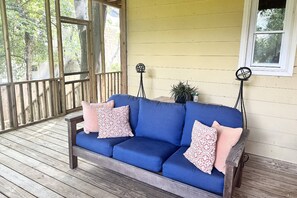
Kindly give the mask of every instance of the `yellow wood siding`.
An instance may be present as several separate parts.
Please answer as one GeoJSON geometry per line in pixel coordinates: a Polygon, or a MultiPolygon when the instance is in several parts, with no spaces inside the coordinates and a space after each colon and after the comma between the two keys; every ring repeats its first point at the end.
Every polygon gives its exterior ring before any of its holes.
{"type": "MultiPolygon", "coordinates": [[[[233,106],[237,97],[239,86],[239,82],[235,80],[235,73],[238,63],[240,41],[244,0],[128,0],[127,4],[128,80],[128,89],[130,94],[135,95],[138,89],[139,77],[135,70],[136,63],[143,62],[147,67],[147,71],[144,75],[144,84],[147,96],[151,98],[162,96],[170,96],[171,86],[179,81],[186,81],[198,87],[200,93],[199,100],[208,103],[216,103],[233,106]]],[[[297,73],[295,65],[293,77],[253,76],[245,85],[245,96],[248,115],[248,124],[251,131],[247,148],[247,152],[292,162],[297,163],[297,73]]]]}

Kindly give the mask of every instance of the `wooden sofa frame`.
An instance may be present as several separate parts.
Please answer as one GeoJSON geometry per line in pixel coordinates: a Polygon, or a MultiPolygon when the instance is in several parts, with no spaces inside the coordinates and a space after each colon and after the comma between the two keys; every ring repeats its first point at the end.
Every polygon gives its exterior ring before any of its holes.
{"type": "MultiPolygon", "coordinates": [[[[212,197],[222,197],[220,196],[184,183],[167,178],[159,174],[145,170],[105,156],[96,153],[80,147],[76,145],[76,134],[84,129],[77,130],[77,124],[83,121],[83,115],[69,115],[64,118],[68,124],[68,135],[69,157],[69,165],[71,169],[77,168],[78,162],[77,156],[82,158],[98,164],[103,167],[112,170],[130,177],[140,181],[180,196],[189,198],[193,197],[197,198],[212,197]]],[[[223,198],[231,198],[234,187],[240,187],[241,183],[243,164],[244,166],[243,158],[246,141],[249,134],[249,130],[245,129],[242,134],[240,139],[236,145],[232,149],[228,156],[226,163],[226,172],[224,181],[224,185],[223,198]]]]}

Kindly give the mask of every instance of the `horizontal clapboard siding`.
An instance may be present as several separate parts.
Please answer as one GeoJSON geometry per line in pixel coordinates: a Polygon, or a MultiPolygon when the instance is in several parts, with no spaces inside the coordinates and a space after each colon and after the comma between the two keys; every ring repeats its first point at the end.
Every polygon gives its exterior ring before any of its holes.
{"type": "MultiPolygon", "coordinates": [[[[209,103],[216,103],[233,106],[237,97],[239,86],[239,82],[235,80],[235,73],[238,63],[240,41],[244,0],[228,0],[224,1],[210,0],[193,0],[145,1],[131,0],[127,4],[128,54],[128,81],[129,93],[134,95],[138,92],[139,76],[135,70],[136,63],[143,62],[147,67],[147,71],[144,75],[144,85],[146,93],[149,98],[155,98],[161,96],[170,96],[170,87],[180,81],[186,81],[198,87],[200,92],[199,101],[209,103]]],[[[246,83],[244,95],[248,114],[248,123],[251,130],[247,151],[256,154],[297,163],[297,157],[291,156],[297,153],[297,74],[295,65],[293,77],[254,76],[246,83]]]]}

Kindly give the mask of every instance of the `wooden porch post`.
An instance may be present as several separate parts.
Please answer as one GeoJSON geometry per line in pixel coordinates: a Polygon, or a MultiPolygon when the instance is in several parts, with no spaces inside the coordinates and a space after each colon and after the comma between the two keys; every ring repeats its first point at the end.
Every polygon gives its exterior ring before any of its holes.
{"type": "Polygon", "coordinates": [[[127,66],[127,34],[126,29],[127,31],[126,24],[126,18],[127,20],[126,13],[126,0],[122,0],[121,2],[120,15],[120,37],[121,43],[120,41],[121,55],[121,72],[122,70],[121,77],[121,93],[127,94],[128,92],[128,88],[127,83],[128,85],[127,66]]]}
{"type": "MultiPolygon", "coordinates": [[[[63,57],[62,35],[61,26],[60,5],[60,0],[56,0],[56,15],[57,31],[58,49],[59,64],[59,68],[60,88],[60,96],[61,104],[62,114],[66,114],[66,99],[65,94],[66,96],[65,87],[64,66],[63,57]]],[[[58,90],[57,89],[54,93],[55,97],[56,95],[58,90]]],[[[55,108],[59,106],[56,103],[55,108]]],[[[59,113],[58,110],[57,113],[59,113]]],[[[59,100],[58,102],[60,102],[59,100]]]]}
{"type": "Polygon", "coordinates": [[[50,0],[45,0],[46,19],[47,32],[48,46],[48,50],[49,64],[49,68],[50,78],[54,78],[54,66],[53,49],[52,35],[51,20],[50,4],[50,0]]]}
{"type": "Polygon", "coordinates": [[[7,74],[8,82],[10,83],[9,90],[7,90],[9,98],[8,99],[9,104],[9,108],[11,108],[9,112],[10,120],[10,127],[15,128],[19,127],[18,126],[17,113],[16,101],[15,92],[15,87],[13,81],[12,67],[11,60],[10,45],[9,38],[8,25],[7,21],[6,8],[5,1],[3,0],[0,1],[2,23],[3,29],[4,45],[6,54],[6,58],[7,74]]]}
{"type": "Polygon", "coordinates": [[[88,65],[90,84],[90,92],[91,90],[90,97],[90,101],[92,102],[96,102],[98,101],[97,92],[97,83],[95,75],[94,57],[93,38],[93,20],[92,15],[93,17],[92,10],[92,0],[88,0],[88,14],[89,16],[88,31],[87,37],[88,41],[88,65]]]}
{"type": "MultiPolygon", "coordinates": [[[[54,69],[53,49],[52,36],[51,20],[50,5],[50,0],[45,0],[46,18],[47,33],[48,45],[48,49],[49,65],[50,79],[54,79],[55,78],[54,69]]],[[[54,116],[57,114],[57,110],[56,105],[57,107],[56,101],[56,97],[54,87],[54,81],[49,81],[49,92],[51,111],[51,115],[54,116]]]]}
{"type": "Polygon", "coordinates": [[[106,98],[106,78],[105,74],[106,72],[105,55],[105,49],[104,32],[104,26],[105,14],[103,13],[104,9],[103,10],[103,5],[101,2],[99,5],[100,12],[99,10],[100,17],[99,15],[100,24],[100,28],[99,29],[100,33],[100,37],[101,53],[101,73],[103,73],[101,80],[101,90],[100,88],[102,99],[101,97],[101,102],[105,102],[106,98]]]}

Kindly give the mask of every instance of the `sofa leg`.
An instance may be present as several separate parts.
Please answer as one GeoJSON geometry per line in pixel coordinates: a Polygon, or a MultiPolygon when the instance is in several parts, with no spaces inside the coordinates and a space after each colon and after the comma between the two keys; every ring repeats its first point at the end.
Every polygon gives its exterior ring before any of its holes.
{"type": "Polygon", "coordinates": [[[248,159],[249,158],[245,159],[245,153],[244,153],[241,158],[238,169],[238,174],[237,179],[235,185],[236,187],[240,188],[242,181],[242,176],[243,172],[244,164],[248,159]]]}
{"type": "Polygon", "coordinates": [[[243,162],[241,162],[238,168],[239,170],[238,169],[239,173],[238,171],[238,177],[236,181],[235,186],[238,188],[240,188],[242,182],[242,178],[243,166],[243,162]]]}
{"type": "Polygon", "coordinates": [[[232,196],[233,188],[236,182],[234,182],[235,167],[234,169],[234,167],[227,164],[226,167],[226,172],[224,182],[224,187],[223,198],[231,198],[232,196]]]}
{"type": "Polygon", "coordinates": [[[78,161],[77,156],[71,155],[69,155],[69,165],[71,169],[75,169],[77,167],[78,163],[78,161]]]}

